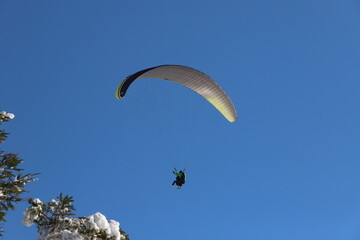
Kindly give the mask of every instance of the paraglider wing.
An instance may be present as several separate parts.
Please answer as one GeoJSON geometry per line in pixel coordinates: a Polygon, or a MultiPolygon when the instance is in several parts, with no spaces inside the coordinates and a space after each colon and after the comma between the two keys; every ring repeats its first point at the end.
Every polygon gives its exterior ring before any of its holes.
{"type": "Polygon", "coordinates": [[[228,121],[232,122],[236,121],[237,117],[236,110],[229,97],[219,85],[207,75],[195,69],[189,67],[178,65],[163,65],[155,67],[142,70],[129,76],[122,81],[117,88],[116,93],[116,97],[119,99],[124,97],[128,88],[135,80],[147,78],[153,78],[162,79],[178,83],[194,91],[203,97],[213,105],[228,121]]]}

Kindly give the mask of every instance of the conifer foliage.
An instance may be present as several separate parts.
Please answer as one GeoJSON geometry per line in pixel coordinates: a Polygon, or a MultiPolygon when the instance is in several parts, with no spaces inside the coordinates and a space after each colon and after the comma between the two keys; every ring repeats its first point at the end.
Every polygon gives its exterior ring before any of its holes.
{"type": "MultiPolygon", "coordinates": [[[[6,222],[6,217],[5,219],[6,214],[10,209],[13,210],[15,209],[15,204],[23,200],[21,194],[26,191],[24,188],[27,183],[37,180],[38,179],[33,178],[34,174],[23,174],[23,169],[19,168],[19,165],[23,162],[18,156],[18,154],[10,153],[6,153],[0,149],[0,222],[6,222]]],[[[0,111],[0,125],[5,122],[7,122],[15,117],[14,114],[8,113],[4,111],[0,111]]],[[[6,130],[0,130],[0,143],[3,143],[7,138],[9,134],[4,131],[6,130]]],[[[4,230],[0,229],[0,233],[4,230]]]]}
{"type": "Polygon", "coordinates": [[[38,231],[38,239],[41,240],[59,239],[76,240],[129,240],[128,235],[119,228],[119,223],[113,220],[107,220],[105,216],[100,213],[96,213],[87,217],[74,217],[73,211],[75,210],[73,203],[73,197],[66,195],[65,197],[61,193],[57,198],[57,200],[53,199],[50,202],[44,203],[39,199],[29,199],[29,203],[31,206],[24,211],[23,225],[29,226],[36,224],[38,231]]]}
{"type": "MultiPolygon", "coordinates": [[[[38,232],[37,240],[55,240],[59,239],[66,240],[129,240],[129,236],[119,227],[120,223],[113,220],[107,220],[105,216],[100,213],[96,213],[87,217],[75,217],[73,203],[74,201],[72,196],[60,194],[56,199],[44,203],[38,198],[31,198],[27,200],[30,205],[24,212],[24,218],[21,222],[26,226],[36,225],[38,232]]],[[[27,190],[23,189],[27,183],[37,180],[34,176],[38,174],[23,174],[23,170],[18,166],[23,162],[18,156],[18,154],[10,153],[6,153],[0,149],[0,222],[6,222],[5,218],[7,211],[15,209],[15,204],[21,201],[26,201],[20,195],[27,190]]],[[[0,111],[0,125],[14,118],[14,114],[0,111]]],[[[9,134],[4,130],[0,130],[0,143],[3,143],[7,138],[9,134]]],[[[0,227],[0,238],[2,235],[3,229],[0,227]]]]}

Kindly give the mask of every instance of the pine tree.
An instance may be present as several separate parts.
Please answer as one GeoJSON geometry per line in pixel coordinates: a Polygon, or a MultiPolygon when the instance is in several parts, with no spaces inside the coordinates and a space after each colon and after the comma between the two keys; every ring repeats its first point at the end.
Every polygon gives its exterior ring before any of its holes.
{"type": "MultiPolygon", "coordinates": [[[[10,209],[13,210],[15,209],[15,204],[23,200],[21,196],[22,193],[26,192],[25,185],[30,182],[37,180],[38,179],[33,178],[34,174],[23,174],[23,169],[19,168],[19,166],[23,161],[18,156],[18,154],[10,153],[6,153],[0,149],[0,222],[6,222],[6,217],[5,219],[6,214],[10,209]]],[[[14,118],[13,114],[2,111],[0,113],[0,125],[14,118]]],[[[6,130],[0,130],[0,143],[3,143],[7,138],[9,134],[4,131],[6,130]]],[[[2,236],[3,229],[0,227],[0,236],[2,236]]]]}
{"type": "Polygon", "coordinates": [[[57,239],[76,240],[129,240],[129,236],[124,231],[119,228],[119,223],[112,220],[108,221],[105,216],[100,213],[97,213],[87,217],[74,217],[75,208],[73,205],[73,197],[66,195],[64,197],[61,193],[57,198],[57,200],[53,199],[51,201],[44,203],[39,199],[30,199],[28,201],[31,206],[24,211],[23,225],[30,226],[34,224],[37,226],[39,240],[53,240],[57,239]]]}
{"type": "MultiPolygon", "coordinates": [[[[38,240],[53,240],[57,239],[76,240],[129,240],[129,236],[119,227],[119,223],[113,220],[107,221],[106,217],[99,212],[87,217],[74,217],[73,197],[60,194],[57,198],[57,200],[53,199],[49,202],[43,203],[37,198],[33,199],[31,198],[27,200],[30,205],[24,212],[25,217],[22,221],[24,225],[29,226],[36,224],[38,231],[38,240]]],[[[23,169],[18,167],[23,161],[18,156],[18,154],[10,153],[6,153],[0,150],[0,222],[5,222],[6,213],[11,209],[15,210],[15,203],[26,200],[21,197],[22,193],[27,191],[24,188],[26,184],[32,181],[39,180],[34,178],[35,174],[23,174],[23,169]]],[[[14,114],[0,111],[0,125],[14,118],[14,114]]],[[[7,138],[9,134],[4,130],[0,130],[0,143],[3,143],[7,138]]],[[[0,236],[3,231],[0,227],[0,236]]]]}

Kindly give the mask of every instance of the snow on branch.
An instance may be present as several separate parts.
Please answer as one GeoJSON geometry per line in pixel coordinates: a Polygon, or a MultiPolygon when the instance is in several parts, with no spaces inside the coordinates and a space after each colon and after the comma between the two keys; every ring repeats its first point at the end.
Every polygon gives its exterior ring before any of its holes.
{"type": "MultiPolygon", "coordinates": [[[[23,174],[23,169],[19,168],[19,165],[24,161],[19,158],[18,154],[12,153],[6,153],[0,149],[0,222],[5,222],[6,220],[5,216],[9,210],[15,210],[15,204],[19,202],[24,200],[21,196],[22,193],[27,192],[25,189],[25,185],[30,182],[37,180],[36,178],[32,178],[38,174],[23,174]]],[[[6,111],[0,111],[0,124],[8,121],[14,118],[14,114],[5,112],[6,111]]],[[[4,142],[7,138],[8,134],[5,130],[0,130],[0,143],[4,142]]],[[[3,229],[0,226],[0,236],[2,236],[3,229]]]]}
{"type": "Polygon", "coordinates": [[[87,217],[72,217],[74,216],[73,212],[75,209],[73,205],[73,198],[69,196],[60,194],[57,200],[53,199],[49,202],[43,203],[38,199],[28,199],[31,206],[24,211],[23,225],[30,226],[36,223],[38,231],[38,240],[53,240],[57,239],[70,240],[85,240],[89,239],[94,240],[129,240],[128,235],[120,229],[120,223],[113,220],[107,220],[105,216],[98,212],[87,217]]]}

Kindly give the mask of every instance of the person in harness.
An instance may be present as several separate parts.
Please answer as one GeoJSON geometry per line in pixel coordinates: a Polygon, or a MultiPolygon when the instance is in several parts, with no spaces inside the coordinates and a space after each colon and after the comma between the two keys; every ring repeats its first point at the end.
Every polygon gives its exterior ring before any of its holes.
{"type": "Polygon", "coordinates": [[[185,171],[185,169],[178,172],[177,171],[176,167],[173,172],[176,176],[175,182],[174,180],[172,184],[173,187],[175,183],[176,184],[178,189],[181,189],[182,185],[185,184],[186,176],[184,171],[185,171]]]}

